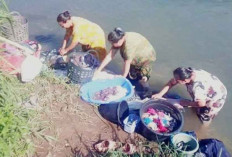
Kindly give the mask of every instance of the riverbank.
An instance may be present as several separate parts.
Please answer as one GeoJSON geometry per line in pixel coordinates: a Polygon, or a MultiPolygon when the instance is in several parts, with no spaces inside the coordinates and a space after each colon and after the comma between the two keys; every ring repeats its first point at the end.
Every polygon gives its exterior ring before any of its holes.
{"type": "MultiPolygon", "coordinates": [[[[49,71],[44,71],[35,79],[31,83],[23,84],[13,77],[8,75],[5,80],[9,85],[6,84],[9,89],[16,92],[15,94],[19,96],[12,99],[19,98],[23,103],[12,111],[14,116],[19,118],[20,122],[15,120],[19,129],[27,128],[24,132],[23,141],[15,140],[11,146],[6,146],[6,148],[10,148],[16,152],[10,156],[24,157],[25,155],[39,157],[51,157],[55,156],[59,157],[68,156],[66,157],[81,156],[91,156],[102,157],[103,155],[99,154],[92,148],[94,144],[102,140],[111,140],[123,143],[132,143],[145,149],[144,145],[148,145],[148,153],[152,151],[157,155],[162,155],[177,156],[177,152],[168,145],[160,144],[153,142],[149,142],[138,134],[133,134],[131,135],[123,131],[123,129],[112,123],[104,119],[99,115],[97,107],[82,101],[79,96],[79,86],[72,84],[66,84],[67,79],[61,79],[54,75],[52,71],[48,70],[49,71]],[[20,146],[27,146],[28,147],[17,147],[20,146]],[[21,118],[25,118],[24,122],[21,118]]],[[[8,136],[13,137],[18,136],[17,132],[14,134],[8,136]]],[[[4,96],[3,91],[7,88],[2,88],[1,97],[4,96]]],[[[123,154],[119,151],[116,151],[114,155],[123,154]]],[[[1,78],[5,76],[5,75],[1,73],[1,78]]],[[[7,114],[12,113],[8,109],[7,114]]],[[[191,123],[188,120],[184,122],[191,123]]],[[[104,155],[110,157],[111,155],[104,155]]],[[[4,109],[5,106],[0,109],[4,109]]],[[[139,152],[145,152],[143,150],[139,152]]]]}
{"type": "MultiPolygon", "coordinates": [[[[6,132],[5,137],[15,138],[16,136],[21,137],[25,140],[15,140],[11,142],[11,145],[6,145],[4,149],[8,155],[4,154],[3,156],[13,156],[22,157],[26,156],[45,157],[51,157],[55,156],[59,157],[68,156],[66,157],[81,156],[96,156],[100,157],[105,156],[111,156],[113,155],[99,154],[92,148],[94,144],[102,140],[111,140],[123,143],[131,143],[136,145],[140,148],[139,153],[155,154],[160,155],[166,154],[170,155],[177,152],[170,149],[168,145],[160,144],[153,142],[149,142],[141,136],[137,134],[129,134],[123,131],[123,129],[112,123],[104,119],[99,115],[97,107],[84,102],[79,98],[79,85],[66,84],[67,79],[61,79],[54,75],[53,71],[47,70],[49,71],[44,71],[36,78],[33,81],[26,84],[21,83],[18,79],[12,76],[1,73],[1,82],[5,82],[8,88],[11,89],[7,97],[4,94],[7,88],[1,88],[1,97],[8,101],[9,97],[17,100],[12,113],[10,110],[4,110],[6,114],[11,114],[16,117],[14,123],[9,121],[11,118],[7,116],[4,116],[5,120],[7,117],[9,122],[5,124],[5,128],[16,127],[12,124],[17,123],[17,128],[24,131],[22,137],[19,132],[6,132]],[[146,145],[146,150],[141,149],[146,145]]],[[[117,156],[120,154],[126,157],[127,156],[120,151],[113,152],[109,152],[117,156]]],[[[3,101],[1,111],[8,106],[3,101]]],[[[5,141],[10,140],[6,138],[5,141]]]]}
{"type": "Polygon", "coordinates": [[[48,86],[46,82],[43,82],[42,87],[44,86],[46,88],[37,88],[38,95],[45,93],[42,99],[39,98],[37,101],[38,104],[42,105],[42,115],[41,120],[48,124],[48,127],[45,131],[46,134],[54,138],[46,140],[35,139],[36,149],[35,156],[76,156],[74,155],[81,156],[79,155],[88,156],[94,156],[90,153],[94,152],[92,145],[100,140],[109,139],[124,142],[131,139],[128,134],[124,132],[115,125],[101,118],[101,117],[98,113],[97,107],[92,106],[84,102],[79,98],[78,93],[78,86],[75,86],[63,84],[50,83],[48,86]]]}

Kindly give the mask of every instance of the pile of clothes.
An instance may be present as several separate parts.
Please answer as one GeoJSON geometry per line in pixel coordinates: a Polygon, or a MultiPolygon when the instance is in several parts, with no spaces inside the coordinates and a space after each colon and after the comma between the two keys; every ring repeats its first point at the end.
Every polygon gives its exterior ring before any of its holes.
{"type": "Polygon", "coordinates": [[[114,87],[109,87],[105,89],[103,89],[95,93],[93,97],[94,100],[107,101],[113,101],[121,98],[125,96],[127,92],[127,89],[120,86],[112,86],[114,87]]]}
{"type": "Polygon", "coordinates": [[[41,53],[40,59],[42,63],[46,64],[50,67],[55,69],[66,70],[67,63],[64,61],[63,56],[61,56],[58,50],[54,49],[50,51],[46,51],[42,52],[41,53]]]}
{"type": "Polygon", "coordinates": [[[159,110],[151,108],[148,108],[147,112],[143,113],[142,118],[145,125],[149,128],[156,132],[165,133],[171,132],[174,131],[174,128],[176,125],[177,124],[176,119],[171,116],[170,113],[169,113],[159,110]]]}
{"type": "Polygon", "coordinates": [[[72,62],[73,64],[82,68],[91,68],[93,69],[99,66],[100,63],[98,59],[92,54],[84,52],[74,52],[70,53],[67,58],[69,58],[65,61],[63,56],[61,56],[58,50],[54,49],[50,51],[48,51],[42,52],[41,55],[40,59],[42,63],[49,64],[47,65],[55,69],[61,69],[65,70],[67,65],[67,62],[72,62]]]}
{"type": "Polygon", "coordinates": [[[99,64],[100,64],[98,59],[93,55],[89,53],[88,53],[78,52],[80,53],[75,53],[69,58],[71,58],[70,61],[71,62],[77,66],[81,67],[82,68],[93,68],[93,69],[99,66],[99,64]]]}

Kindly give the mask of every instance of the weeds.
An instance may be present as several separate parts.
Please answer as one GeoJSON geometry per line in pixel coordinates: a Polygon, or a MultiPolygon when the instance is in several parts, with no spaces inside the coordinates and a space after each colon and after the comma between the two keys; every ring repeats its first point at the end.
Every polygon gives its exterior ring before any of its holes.
{"type": "Polygon", "coordinates": [[[17,104],[23,101],[26,97],[28,91],[21,90],[25,88],[21,85],[17,79],[2,73],[0,73],[0,156],[18,156],[16,157],[24,156],[27,154],[31,154],[33,150],[32,143],[30,139],[30,130],[31,126],[30,119],[33,115],[31,111],[17,104]]]}
{"type": "MultiPolygon", "coordinates": [[[[47,71],[42,73],[41,77],[38,77],[34,82],[23,84],[16,78],[12,76],[2,72],[0,72],[0,156],[6,156],[19,157],[28,155],[29,156],[33,155],[34,145],[32,140],[37,139],[43,139],[49,142],[57,140],[52,136],[45,134],[46,130],[50,129],[50,122],[46,121],[41,121],[42,117],[43,111],[46,110],[46,106],[49,102],[53,103],[56,98],[54,92],[51,93],[49,84],[55,84],[61,86],[66,89],[72,90],[72,88],[64,82],[64,80],[58,78],[52,75],[51,71],[47,71]],[[33,110],[24,104],[32,103],[30,99],[33,97],[36,99],[33,105],[33,110]],[[38,104],[43,104],[45,107],[41,109],[38,104]],[[48,96],[43,99],[43,95],[48,95],[48,96]]],[[[48,109],[48,112],[52,111],[48,109]]]]}
{"type": "Polygon", "coordinates": [[[50,108],[54,105],[59,103],[63,104],[59,111],[59,112],[66,111],[75,114],[81,113],[79,114],[84,114],[83,110],[79,104],[78,104],[76,99],[78,99],[79,93],[79,85],[67,84],[67,79],[60,78],[56,76],[52,70],[48,69],[48,70],[43,71],[40,76],[35,80],[34,81],[34,87],[36,90],[35,89],[34,94],[38,99],[39,97],[38,103],[42,106],[46,108],[46,107],[50,107],[50,108]]]}
{"type": "Polygon", "coordinates": [[[5,0],[0,0],[0,35],[5,37],[6,35],[7,37],[7,31],[5,30],[10,29],[6,27],[8,26],[4,24],[8,23],[9,24],[11,31],[12,29],[12,31],[14,35],[13,20],[12,15],[10,13],[9,9],[5,0]]]}

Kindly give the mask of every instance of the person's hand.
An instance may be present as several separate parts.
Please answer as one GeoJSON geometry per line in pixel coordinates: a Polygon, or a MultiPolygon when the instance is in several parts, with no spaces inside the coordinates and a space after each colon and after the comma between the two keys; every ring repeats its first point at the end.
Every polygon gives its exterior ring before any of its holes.
{"type": "Polygon", "coordinates": [[[184,110],[185,112],[184,107],[177,103],[174,103],[173,106],[174,106],[179,110],[182,112],[184,112],[184,110]]]}
{"type": "Polygon", "coordinates": [[[175,99],[167,98],[166,100],[174,106],[179,110],[182,112],[184,112],[184,108],[181,104],[181,101],[184,99],[175,99]]]}
{"type": "Polygon", "coordinates": [[[123,74],[119,75],[119,77],[121,77],[126,78],[126,75],[125,77],[123,74]]]}
{"type": "Polygon", "coordinates": [[[155,99],[161,99],[162,97],[162,95],[158,93],[159,94],[156,94],[152,95],[152,98],[155,99]]]}
{"type": "Polygon", "coordinates": [[[94,72],[94,76],[92,77],[96,78],[100,75],[100,71],[98,69],[94,72]]]}
{"type": "Polygon", "coordinates": [[[82,45],[82,49],[84,52],[90,50],[91,48],[92,47],[88,44],[89,45],[82,45]]]}
{"type": "Polygon", "coordinates": [[[88,45],[86,45],[86,49],[89,50],[91,49],[91,47],[88,43],[88,45]]]}
{"type": "Polygon", "coordinates": [[[61,48],[59,51],[60,55],[62,55],[62,56],[66,54],[68,52],[64,49],[66,48],[61,48]]]}

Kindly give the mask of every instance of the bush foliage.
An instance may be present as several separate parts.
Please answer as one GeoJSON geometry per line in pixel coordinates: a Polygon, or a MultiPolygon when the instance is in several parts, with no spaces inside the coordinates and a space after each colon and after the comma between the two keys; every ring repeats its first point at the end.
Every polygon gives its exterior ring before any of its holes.
{"type": "Polygon", "coordinates": [[[0,156],[18,156],[16,157],[24,156],[32,151],[32,144],[29,136],[30,134],[30,128],[31,124],[29,119],[32,118],[32,112],[25,108],[19,105],[26,97],[26,93],[22,84],[15,78],[2,73],[0,73],[0,156]]]}

